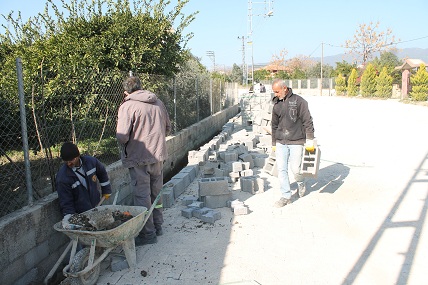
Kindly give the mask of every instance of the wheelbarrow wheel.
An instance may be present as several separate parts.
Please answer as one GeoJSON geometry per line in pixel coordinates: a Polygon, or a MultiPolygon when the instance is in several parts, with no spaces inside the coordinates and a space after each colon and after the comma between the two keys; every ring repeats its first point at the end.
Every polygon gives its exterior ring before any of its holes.
{"type": "MultiPolygon", "coordinates": [[[[84,248],[78,252],[75,256],[70,267],[70,273],[76,273],[83,270],[87,266],[90,254],[90,248],[84,248]]],[[[82,285],[91,285],[95,284],[98,278],[100,273],[101,266],[99,263],[98,265],[93,267],[88,273],[82,275],[78,278],[82,285]]]]}

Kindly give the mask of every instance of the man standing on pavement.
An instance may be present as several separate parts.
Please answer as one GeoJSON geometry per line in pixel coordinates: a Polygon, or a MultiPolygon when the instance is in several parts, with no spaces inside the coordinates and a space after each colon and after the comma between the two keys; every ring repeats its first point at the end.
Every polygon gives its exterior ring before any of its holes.
{"type": "MultiPolygon", "coordinates": [[[[153,93],[141,88],[141,82],[138,77],[132,76],[125,80],[123,84],[125,96],[124,101],[121,105],[118,112],[117,132],[116,136],[122,147],[121,156],[123,166],[129,169],[130,176],[133,189],[135,206],[143,206],[149,209],[159,194],[163,186],[163,163],[168,157],[166,145],[166,137],[169,133],[171,129],[171,123],[166,108],[160,99],[153,93]]],[[[137,237],[135,242],[137,246],[156,243],[158,236],[162,235],[162,226],[163,220],[161,198],[157,204],[142,230],[137,237]]]]}
{"type": "Polygon", "coordinates": [[[64,163],[57,173],[56,180],[56,188],[58,195],[60,207],[62,213],[64,217],[63,224],[67,224],[69,218],[74,214],[81,213],[96,207],[101,200],[102,195],[105,200],[109,198],[112,192],[108,175],[106,170],[102,163],[97,158],[87,155],[81,156],[78,147],[74,144],[70,142],[66,142],[61,146],[60,155],[64,163]],[[101,187],[101,194],[98,188],[98,180],[101,187]]]}
{"type": "Polygon", "coordinates": [[[288,167],[290,166],[298,186],[298,191],[299,197],[303,197],[306,191],[305,179],[300,172],[300,168],[303,154],[304,146],[309,149],[313,148],[314,130],[313,121],[308,106],[308,102],[300,96],[293,93],[291,88],[288,88],[284,80],[280,79],[273,80],[272,89],[275,95],[273,99],[274,104],[271,123],[272,127],[272,149],[276,154],[276,160],[281,197],[274,205],[276,207],[282,207],[291,203],[291,190],[288,173],[288,167]]]}

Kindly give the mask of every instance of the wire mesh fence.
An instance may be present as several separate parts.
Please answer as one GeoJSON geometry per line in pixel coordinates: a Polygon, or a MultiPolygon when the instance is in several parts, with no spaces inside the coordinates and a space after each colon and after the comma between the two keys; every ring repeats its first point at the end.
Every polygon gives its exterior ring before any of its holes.
{"type": "MultiPolygon", "coordinates": [[[[0,217],[19,209],[55,191],[55,175],[62,161],[59,157],[59,150],[63,142],[70,141],[77,143],[81,153],[96,156],[103,164],[108,165],[120,159],[119,147],[116,140],[116,129],[117,111],[124,97],[122,83],[129,73],[125,72],[99,71],[89,70],[78,78],[68,78],[56,83],[60,88],[52,88],[52,82],[44,82],[39,77],[24,83],[25,117],[20,111],[18,85],[13,91],[0,85],[0,107],[3,113],[0,123],[0,217]],[[26,125],[27,147],[23,141],[22,123],[24,119],[26,125]],[[31,188],[26,178],[28,174],[31,178],[31,188]]],[[[133,74],[140,77],[144,89],[151,90],[162,100],[167,108],[173,127],[173,132],[177,132],[231,105],[236,103],[235,84],[210,79],[209,74],[187,75],[178,75],[173,79],[155,75],[143,74],[133,74]]]]}

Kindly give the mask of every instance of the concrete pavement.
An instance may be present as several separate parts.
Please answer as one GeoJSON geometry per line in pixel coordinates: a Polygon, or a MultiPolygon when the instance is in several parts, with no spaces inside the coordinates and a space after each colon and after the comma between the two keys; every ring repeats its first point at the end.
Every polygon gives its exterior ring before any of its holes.
{"type": "MultiPolygon", "coordinates": [[[[322,150],[321,164],[318,178],[308,180],[308,195],[282,208],[274,208],[273,204],[280,197],[277,178],[264,173],[260,168],[254,170],[257,175],[265,180],[266,189],[264,193],[253,195],[238,190],[237,185],[232,185],[234,198],[242,201],[251,209],[248,215],[234,216],[229,208],[220,208],[222,218],[211,225],[194,218],[189,219],[181,216],[180,197],[171,208],[165,209],[164,235],[158,238],[158,244],[137,247],[137,269],[112,272],[107,261],[103,265],[97,284],[123,285],[130,284],[339,284],[427,284],[425,271],[428,263],[428,223],[426,218],[428,206],[428,107],[404,104],[394,100],[372,100],[357,98],[306,96],[315,122],[315,134],[322,150]]],[[[196,178],[182,195],[197,195],[198,184],[196,178]]]]}

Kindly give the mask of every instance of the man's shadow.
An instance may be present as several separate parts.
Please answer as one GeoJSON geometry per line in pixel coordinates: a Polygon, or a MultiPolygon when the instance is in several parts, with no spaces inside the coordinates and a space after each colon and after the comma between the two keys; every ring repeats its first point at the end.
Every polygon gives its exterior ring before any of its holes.
{"type": "Polygon", "coordinates": [[[307,183],[307,193],[315,191],[319,191],[319,193],[328,193],[332,194],[336,192],[341,186],[344,182],[345,178],[348,176],[350,169],[349,167],[341,163],[335,163],[319,170],[317,178],[308,178],[307,183]]]}

